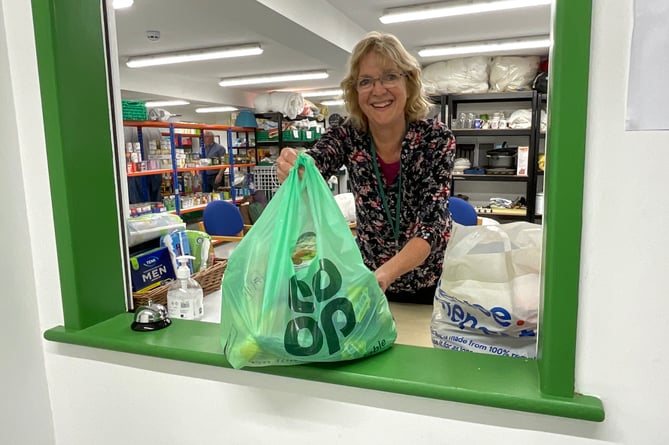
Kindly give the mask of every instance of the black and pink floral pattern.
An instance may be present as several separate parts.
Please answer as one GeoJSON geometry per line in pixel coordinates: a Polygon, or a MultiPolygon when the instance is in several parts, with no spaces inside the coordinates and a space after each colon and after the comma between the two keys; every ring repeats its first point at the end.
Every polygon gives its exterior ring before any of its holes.
{"type": "Polygon", "coordinates": [[[335,175],[342,166],[346,166],[355,200],[357,221],[357,239],[365,264],[373,271],[396,254],[409,239],[419,237],[430,243],[432,249],[429,256],[423,264],[395,281],[388,290],[392,292],[413,292],[436,284],[442,271],[445,249],[451,233],[452,221],[447,208],[455,149],[455,140],[451,131],[441,121],[428,119],[409,123],[402,145],[401,159],[402,191],[399,190],[399,176],[388,186],[383,184],[391,214],[395,215],[398,193],[402,192],[399,242],[396,246],[391,225],[384,210],[370,153],[370,135],[356,130],[347,123],[331,129],[308,151],[325,178],[335,175]]]}

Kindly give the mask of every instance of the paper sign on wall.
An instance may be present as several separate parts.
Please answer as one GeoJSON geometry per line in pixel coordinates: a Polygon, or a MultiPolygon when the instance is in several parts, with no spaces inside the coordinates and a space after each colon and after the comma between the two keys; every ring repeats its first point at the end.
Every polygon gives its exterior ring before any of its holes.
{"type": "Polygon", "coordinates": [[[634,0],[634,18],[629,73],[628,95],[625,126],[626,130],[669,130],[669,114],[667,114],[666,105],[669,101],[669,84],[666,80],[666,73],[669,68],[669,36],[666,25],[669,21],[669,3],[664,0],[634,0]]]}

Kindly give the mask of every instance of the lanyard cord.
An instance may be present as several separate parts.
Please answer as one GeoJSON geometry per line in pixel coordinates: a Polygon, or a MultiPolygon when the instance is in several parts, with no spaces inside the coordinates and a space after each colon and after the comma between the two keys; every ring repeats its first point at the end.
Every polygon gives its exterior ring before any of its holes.
{"type": "Polygon", "coordinates": [[[400,213],[402,189],[402,169],[401,152],[400,155],[399,184],[395,218],[392,217],[385,192],[383,182],[379,170],[375,146],[373,138],[371,138],[370,146],[371,156],[380,194],[385,212],[392,229],[396,246],[397,246],[399,237],[399,229],[400,213]]]}

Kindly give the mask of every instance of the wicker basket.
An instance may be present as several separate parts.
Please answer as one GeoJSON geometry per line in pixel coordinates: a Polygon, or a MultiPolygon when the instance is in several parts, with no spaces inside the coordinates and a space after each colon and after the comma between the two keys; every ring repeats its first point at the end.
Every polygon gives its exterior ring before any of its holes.
{"type": "MultiPolygon", "coordinates": [[[[191,275],[201,286],[203,290],[203,295],[205,296],[221,288],[223,274],[227,265],[227,259],[215,258],[214,264],[205,270],[191,275]]],[[[149,301],[167,306],[167,295],[169,284],[165,284],[144,292],[133,292],[133,309],[143,305],[147,305],[149,301]]]]}

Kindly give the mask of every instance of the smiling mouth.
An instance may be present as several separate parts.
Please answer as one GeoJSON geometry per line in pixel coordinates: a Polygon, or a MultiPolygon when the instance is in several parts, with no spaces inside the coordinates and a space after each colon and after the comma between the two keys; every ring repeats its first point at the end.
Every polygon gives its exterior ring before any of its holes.
{"type": "Polygon", "coordinates": [[[394,102],[392,101],[386,101],[384,102],[370,104],[373,108],[377,109],[381,109],[385,108],[389,106],[394,102]]]}

